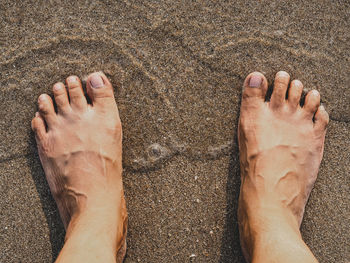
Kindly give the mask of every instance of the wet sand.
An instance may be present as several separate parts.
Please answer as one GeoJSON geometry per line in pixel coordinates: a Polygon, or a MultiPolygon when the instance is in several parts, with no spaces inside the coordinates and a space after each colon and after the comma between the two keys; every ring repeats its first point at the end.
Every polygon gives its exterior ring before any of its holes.
{"type": "Polygon", "coordinates": [[[73,73],[84,78],[91,72],[101,70],[105,72],[114,85],[124,129],[124,183],[130,219],[126,262],[244,262],[240,251],[236,215],[239,186],[239,169],[236,133],[242,82],[247,74],[255,70],[263,72],[271,83],[277,70],[285,70],[305,84],[305,91],[314,88],[319,90],[331,119],[326,141],[325,152],[318,179],[307,206],[302,229],[305,241],[321,262],[350,262],[349,201],[350,73],[350,38],[349,1],[316,1],[235,1],[231,4],[224,1],[160,1],[73,1],[58,4],[54,1],[0,1],[0,8],[0,212],[0,262],[52,262],[63,244],[64,230],[40,165],[30,127],[30,121],[36,110],[37,96],[44,92],[51,94],[51,85],[73,73]]]}

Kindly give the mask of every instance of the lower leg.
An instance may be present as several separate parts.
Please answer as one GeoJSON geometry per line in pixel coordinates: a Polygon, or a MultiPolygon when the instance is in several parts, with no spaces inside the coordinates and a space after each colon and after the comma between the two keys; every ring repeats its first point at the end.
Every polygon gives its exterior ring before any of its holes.
{"type": "Polygon", "coordinates": [[[272,204],[273,200],[265,200],[264,202],[271,205],[262,205],[259,207],[253,207],[254,211],[240,211],[240,225],[241,241],[244,252],[248,262],[255,262],[259,263],[268,262],[283,262],[287,263],[302,262],[317,262],[317,261],[310,250],[304,242],[300,233],[298,224],[294,216],[290,212],[289,210],[278,204],[272,204]]]}
{"type": "Polygon", "coordinates": [[[249,75],[245,80],[243,93],[238,133],[239,138],[241,175],[241,184],[238,213],[240,236],[243,253],[248,262],[318,262],[303,241],[299,229],[307,200],[317,176],[319,166],[322,158],[328,115],[320,103],[319,93],[315,90],[308,93],[303,107],[300,106],[300,99],[303,87],[300,81],[296,80],[289,85],[290,76],[285,72],[277,73],[270,101],[265,100],[266,92],[268,87],[266,78],[261,74],[256,72],[249,75]]]}
{"type": "Polygon", "coordinates": [[[85,211],[73,218],[71,220],[68,226],[64,246],[59,255],[56,262],[116,262],[117,233],[118,233],[117,225],[122,223],[118,221],[118,217],[110,212],[117,208],[113,207],[98,208],[85,211]]]}

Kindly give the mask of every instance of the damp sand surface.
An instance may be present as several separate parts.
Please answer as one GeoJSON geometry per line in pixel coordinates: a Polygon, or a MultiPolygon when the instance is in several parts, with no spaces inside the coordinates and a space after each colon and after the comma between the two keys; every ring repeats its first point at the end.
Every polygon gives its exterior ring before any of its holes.
{"type": "Polygon", "coordinates": [[[305,91],[315,88],[320,92],[331,119],[326,140],[325,152],[318,179],[307,206],[302,229],[305,241],[321,262],[350,262],[349,214],[350,104],[350,38],[349,1],[343,1],[166,1],[30,1],[6,1],[0,1],[0,243],[0,262],[50,262],[55,259],[63,243],[64,230],[40,165],[30,127],[30,121],[36,110],[36,99],[42,93],[52,94],[51,85],[73,73],[85,79],[90,72],[102,70],[112,80],[124,128],[124,183],[130,219],[126,262],[244,262],[240,249],[236,213],[239,188],[239,171],[237,141],[237,124],[242,83],[246,75],[255,70],[263,72],[271,83],[277,70],[285,70],[305,84],[305,91]]]}

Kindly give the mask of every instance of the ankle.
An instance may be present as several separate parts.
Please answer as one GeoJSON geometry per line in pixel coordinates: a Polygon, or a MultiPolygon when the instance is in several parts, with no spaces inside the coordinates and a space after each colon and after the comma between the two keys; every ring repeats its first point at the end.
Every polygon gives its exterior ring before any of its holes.
{"type": "Polygon", "coordinates": [[[268,262],[278,262],[293,263],[297,262],[314,263],[318,262],[303,240],[299,228],[295,224],[291,224],[288,219],[284,220],[280,218],[275,218],[277,219],[269,222],[270,226],[266,228],[260,228],[260,230],[254,233],[255,235],[253,239],[254,241],[249,249],[248,262],[257,262],[261,263],[268,262]]]}
{"type": "Polygon", "coordinates": [[[86,207],[84,210],[77,211],[72,217],[67,227],[66,232],[65,240],[68,240],[79,233],[81,235],[85,235],[85,232],[93,236],[95,234],[106,233],[110,234],[111,238],[114,239],[117,232],[117,228],[118,216],[115,209],[99,208],[94,208],[94,209],[86,207]]]}
{"type": "Polygon", "coordinates": [[[84,212],[74,215],[68,225],[65,240],[65,244],[56,262],[64,262],[68,261],[67,258],[76,262],[116,262],[116,254],[118,226],[119,223],[115,217],[102,211],[92,213],[92,211],[85,211],[84,212]]]}
{"type": "Polygon", "coordinates": [[[299,232],[299,223],[298,218],[292,209],[281,201],[279,199],[275,194],[268,194],[270,193],[261,194],[247,195],[243,190],[241,193],[239,203],[239,214],[245,217],[241,219],[249,223],[250,227],[252,227],[255,231],[259,231],[259,229],[267,229],[274,228],[277,223],[282,223],[288,225],[297,232],[299,232]]]}
{"type": "Polygon", "coordinates": [[[78,232],[83,233],[86,231],[92,233],[96,232],[96,234],[100,235],[100,233],[107,233],[114,240],[118,240],[123,228],[123,223],[126,211],[123,191],[117,189],[110,191],[106,189],[104,192],[90,193],[86,197],[84,201],[79,203],[75,210],[73,210],[68,224],[66,230],[66,241],[78,232]]]}
{"type": "Polygon", "coordinates": [[[240,232],[240,238],[243,252],[248,261],[249,262],[256,248],[261,248],[262,244],[266,244],[266,242],[279,242],[278,240],[285,238],[302,241],[302,239],[297,220],[293,213],[287,208],[277,202],[271,202],[259,203],[253,202],[248,205],[246,205],[240,200],[238,211],[239,228],[240,232]]]}

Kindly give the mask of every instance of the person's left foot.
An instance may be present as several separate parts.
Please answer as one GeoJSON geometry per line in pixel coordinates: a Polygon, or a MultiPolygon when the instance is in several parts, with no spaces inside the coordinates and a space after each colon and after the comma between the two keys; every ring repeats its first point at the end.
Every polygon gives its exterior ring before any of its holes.
{"type": "Polygon", "coordinates": [[[56,114],[51,97],[45,94],[40,95],[38,102],[39,109],[32,121],[32,128],[35,133],[40,159],[46,175],[51,191],[56,202],[63,222],[67,230],[66,240],[74,229],[81,218],[89,222],[93,221],[99,224],[106,223],[105,229],[113,235],[112,242],[116,247],[118,254],[118,263],[124,257],[126,247],[125,243],[127,223],[127,215],[122,182],[122,128],[116,103],[114,97],[112,85],[103,73],[92,73],[87,80],[87,93],[93,105],[87,103],[80,80],[75,76],[70,76],[66,81],[68,89],[68,95],[64,83],[57,83],[52,87],[57,108],[56,114]]]}
{"type": "Polygon", "coordinates": [[[323,154],[326,129],[329,119],[328,113],[320,103],[320,94],[315,90],[310,91],[306,96],[304,106],[300,104],[303,86],[299,80],[295,80],[290,83],[290,75],[281,70],[276,76],[270,101],[266,101],[268,86],[267,80],[263,74],[256,72],[249,74],[244,83],[238,132],[238,138],[240,153],[241,184],[238,211],[238,217],[241,241],[243,252],[248,262],[254,257],[254,248],[261,244],[261,240],[272,242],[273,238],[271,233],[278,233],[283,239],[289,228],[299,237],[300,233],[299,228],[304,214],[305,206],[316,179],[323,154]]]}

